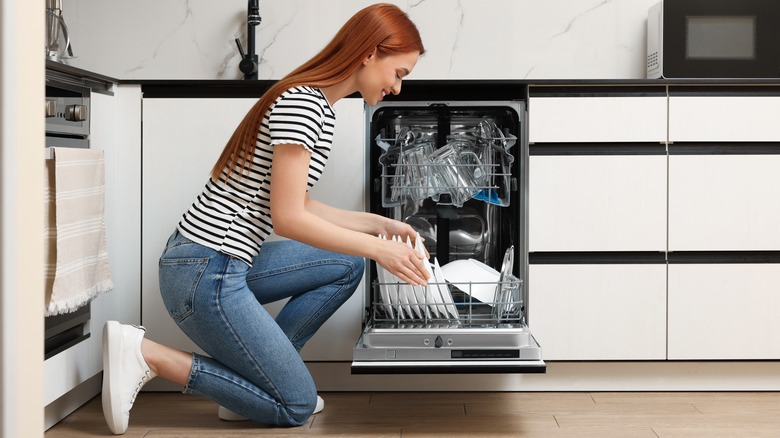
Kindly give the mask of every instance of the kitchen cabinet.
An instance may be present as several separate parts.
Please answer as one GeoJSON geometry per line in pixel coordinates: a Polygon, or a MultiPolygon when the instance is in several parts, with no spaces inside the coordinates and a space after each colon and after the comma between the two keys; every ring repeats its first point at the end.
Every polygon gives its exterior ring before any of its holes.
{"type": "MultiPolygon", "coordinates": [[[[235,128],[256,99],[251,98],[144,98],[143,103],[143,279],[143,301],[142,318],[151,339],[188,351],[200,351],[178,328],[166,312],[159,292],[157,263],[166,241],[182,215],[202,189],[212,166],[235,128]]],[[[335,105],[338,120],[334,141],[334,147],[324,174],[312,193],[314,198],[338,207],[353,210],[364,210],[365,188],[364,122],[363,103],[361,99],[343,99],[335,105]]],[[[361,286],[351,299],[347,301],[308,343],[302,351],[303,359],[312,361],[351,360],[352,343],[360,334],[364,292],[361,286]],[[332,342],[335,338],[344,342],[332,342]]],[[[274,303],[266,307],[273,314],[277,313],[284,303],[274,303]]]]}
{"type": "MultiPolygon", "coordinates": [[[[531,155],[529,170],[529,248],[530,252],[545,251],[666,251],[667,164],[665,155],[591,155],[587,156],[565,155],[531,155]]],[[[544,149],[544,145],[536,145],[534,150],[544,149]]]]}
{"type": "Polygon", "coordinates": [[[529,143],[550,142],[578,143],[599,142],[665,142],[667,137],[666,116],[666,96],[662,95],[645,96],[621,95],[621,90],[613,90],[610,96],[577,96],[567,97],[564,90],[558,90],[559,95],[552,97],[545,96],[546,90],[541,86],[536,97],[532,96],[529,102],[529,143]]]}
{"type": "Polygon", "coordinates": [[[676,360],[727,360],[731,359],[750,360],[780,359],[780,320],[777,316],[777,310],[780,306],[780,297],[777,293],[777,286],[780,281],[780,263],[761,263],[717,264],[669,264],[668,343],[668,358],[676,360]]]}
{"type": "Polygon", "coordinates": [[[664,360],[666,356],[666,267],[662,254],[667,250],[667,203],[666,100],[665,89],[652,87],[646,89],[540,87],[529,92],[529,137],[531,141],[529,168],[529,324],[543,349],[545,360],[664,360]],[[648,254],[654,260],[650,263],[643,261],[648,254]]]}
{"type": "Polygon", "coordinates": [[[102,361],[102,330],[106,320],[117,320],[136,324],[140,322],[140,273],[141,234],[140,169],[141,153],[140,146],[141,100],[140,87],[132,85],[114,85],[111,95],[92,92],[90,116],[91,123],[90,147],[104,150],[105,170],[105,219],[107,251],[114,288],[91,301],[91,317],[88,324],[89,338],[51,357],[44,362],[44,387],[45,427],[50,427],[100,392],[102,361]]]}
{"type": "Polygon", "coordinates": [[[738,95],[739,91],[733,92],[734,95],[725,95],[703,96],[691,90],[675,92],[673,87],[672,94],[669,98],[669,142],[757,142],[780,141],[780,124],[777,119],[780,112],[780,96],[752,96],[738,95]]]}
{"type": "Polygon", "coordinates": [[[636,345],[624,345],[612,338],[613,352],[590,340],[579,328],[588,324],[621,332],[621,315],[639,316],[638,327],[668,336],[668,352],[639,333],[632,335],[644,343],[645,359],[694,360],[778,359],[777,328],[769,313],[777,304],[769,285],[777,283],[780,236],[777,225],[780,220],[780,181],[776,169],[780,168],[780,100],[773,88],[671,85],[661,95],[632,88],[638,95],[630,98],[623,87],[540,87],[529,91],[531,154],[530,162],[529,303],[530,324],[545,351],[545,360],[642,360],[636,345]],[[645,272],[643,282],[624,284],[627,294],[606,293],[624,270],[645,272]],[[641,300],[654,294],[668,296],[661,309],[641,300]],[[650,254],[654,264],[620,264],[621,259],[640,259],[650,254]],[[629,155],[632,148],[650,148],[652,155],[629,155]],[[656,315],[655,326],[644,321],[645,313],[656,315]],[[651,146],[651,140],[659,140],[662,152],[651,146]]]}
{"type": "Polygon", "coordinates": [[[545,361],[570,360],[664,360],[666,356],[666,264],[532,264],[529,269],[529,325],[543,350],[545,361]]]}
{"type": "MultiPolygon", "coordinates": [[[[529,270],[526,283],[528,323],[550,366],[549,375],[512,380],[504,376],[484,376],[459,383],[463,389],[565,390],[573,385],[594,390],[696,390],[753,388],[758,378],[760,387],[777,388],[776,379],[766,370],[752,376],[753,369],[771,369],[777,358],[778,326],[769,316],[778,303],[766,285],[777,284],[777,200],[777,140],[770,134],[755,139],[748,131],[705,137],[710,128],[699,126],[699,133],[682,136],[677,126],[696,128],[694,121],[676,123],[682,98],[700,98],[700,107],[734,99],[759,103],[742,106],[738,103],[732,116],[744,121],[763,119],[763,112],[779,113],[764,97],[775,95],[777,87],[750,86],[750,93],[736,96],[736,87],[651,84],[528,85],[530,155],[528,164],[529,270]],[[770,253],[768,260],[739,260],[747,252],[770,253]],[[680,261],[692,255],[703,259],[696,262],[680,261]],[[729,88],[730,96],[719,95],[721,88],[729,88]],[[700,373],[702,367],[719,371],[700,373]]],[[[254,99],[176,98],[145,98],[144,102],[143,323],[149,327],[149,337],[189,350],[195,349],[173,323],[161,305],[157,285],[157,257],[180,215],[202,187],[208,170],[234,128],[254,99]]],[[[366,291],[360,290],[302,351],[321,389],[452,389],[452,380],[349,376],[351,348],[360,333],[366,291]]],[[[365,116],[360,99],[346,99],[337,103],[338,124],[333,158],[313,195],[346,208],[365,209],[365,116]]]]}
{"type": "Polygon", "coordinates": [[[672,154],[669,158],[669,251],[719,251],[780,250],[780,201],[780,155],[762,154],[703,154],[681,155],[672,154]]]}

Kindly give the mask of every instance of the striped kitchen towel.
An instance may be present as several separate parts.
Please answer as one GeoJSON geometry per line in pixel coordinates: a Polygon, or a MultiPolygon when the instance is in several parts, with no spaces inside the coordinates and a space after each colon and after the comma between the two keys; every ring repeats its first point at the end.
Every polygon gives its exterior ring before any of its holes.
{"type": "Polygon", "coordinates": [[[106,246],[104,211],[105,178],[104,169],[104,151],[99,149],[53,148],[54,159],[46,160],[44,193],[45,216],[45,271],[46,301],[45,316],[72,312],[85,305],[99,294],[113,289],[106,246]]]}

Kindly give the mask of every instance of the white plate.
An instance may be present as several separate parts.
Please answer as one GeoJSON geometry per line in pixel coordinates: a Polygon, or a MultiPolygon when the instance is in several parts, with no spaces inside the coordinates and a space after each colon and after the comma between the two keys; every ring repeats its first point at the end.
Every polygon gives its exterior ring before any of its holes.
{"type": "Polygon", "coordinates": [[[442,273],[445,279],[484,304],[494,305],[496,300],[496,290],[498,282],[500,278],[500,273],[491,267],[475,259],[462,259],[449,262],[442,267],[442,273]]]}
{"type": "MultiPolygon", "coordinates": [[[[415,314],[418,318],[422,319],[422,314],[417,304],[417,300],[412,286],[396,277],[396,279],[399,285],[398,297],[400,302],[410,318],[414,318],[415,314]]],[[[403,243],[400,236],[393,236],[393,239],[403,243]]]]}
{"type": "MultiPolygon", "coordinates": [[[[430,301],[429,297],[426,297],[426,286],[411,286],[414,295],[420,311],[425,317],[428,321],[431,317],[431,313],[429,307],[430,301]]],[[[407,245],[419,253],[419,249],[414,245],[413,245],[409,236],[407,236],[407,245]]],[[[419,239],[419,234],[416,238],[419,239]]],[[[423,315],[420,315],[421,320],[423,315]]]]}
{"type": "Polygon", "coordinates": [[[442,271],[437,259],[434,257],[434,263],[433,272],[436,279],[436,283],[440,286],[438,288],[440,292],[447,311],[449,312],[453,319],[459,319],[458,311],[454,304],[454,301],[447,285],[442,271]]]}
{"type": "MultiPolygon", "coordinates": [[[[441,316],[437,304],[442,302],[442,300],[437,286],[433,286],[429,283],[435,283],[432,268],[430,262],[424,258],[423,263],[426,270],[429,275],[428,284],[425,286],[420,286],[423,301],[426,305],[426,314],[429,319],[432,313],[437,318],[446,318],[446,314],[441,316]]],[[[415,251],[422,256],[425,257],[425,250],[419,234],[417,232],[415,243],[415,251]]]]}
{"type": "MultiPolygon", "coordinates": [[[[379,284],[379,292],[381,299],[384,304],[384,308],[390,318],[395,318],[393,307],[393,302],[390,295],[388,288],[392,287],[387,279],[390,274],[386,272],[384,268],[380,264],[376,263],[377,273],[379,284]]],[[[386,236],[379,234],[378,238],[386,241],[386,236]]]]}

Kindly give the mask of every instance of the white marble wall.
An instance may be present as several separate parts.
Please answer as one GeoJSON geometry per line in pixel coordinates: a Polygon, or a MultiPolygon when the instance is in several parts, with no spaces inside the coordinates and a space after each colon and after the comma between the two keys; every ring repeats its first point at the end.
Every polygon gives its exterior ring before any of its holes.
{"type": "MultiPolygon", "coordinates": [[[[427,51],[410,78],[416,79],[608,79],[645,78],[645,30],[647,9],[658,0],[407,0],[393,2],[407,11],[420,30],[427,51]]],[[[70,29],[75,58],[65,62],[77,67],[121,79],[238,79],[243,76],[238,69],[239,58],[234,39],[240,37],[246,47],[246,0],[133,0],[63,0],[64,16],[70,29]]],[[[354,12],[375,1],[364,0],[259,0],[262,22],[257,31],[258,54],[262,57],[259,72],[260,79],[277,79],[316,53],[354,12]]]]}

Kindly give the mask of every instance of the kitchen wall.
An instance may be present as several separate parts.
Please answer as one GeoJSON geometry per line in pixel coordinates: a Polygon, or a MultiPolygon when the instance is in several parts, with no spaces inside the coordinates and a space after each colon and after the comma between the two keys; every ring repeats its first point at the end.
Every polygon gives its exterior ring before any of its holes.
{"type": "MultiPolygon", "coordinates": [[[[420,30],[428,52],[419,62],[411,78],[417,79],[603,79],[645,78],[645,30],[647,10],[656,0],[409,0],[392,2],[407,11],[420,30]]],[[[239,58],[234,39],[239,36],[246,48],[246,0],[167,0],[163,2],[155,0],[63,0],[64,16],[69,27],[75,58],[67,61],[71,65],[120,79],[238,79],[242,77],[238,68],[239,58]]],[[[321,49],[347,19],[359,9],[375,2],[368,0],[260,0],[261,23],[256,32],[260,60],[259,79],[278,79],[321,49]]]]}

